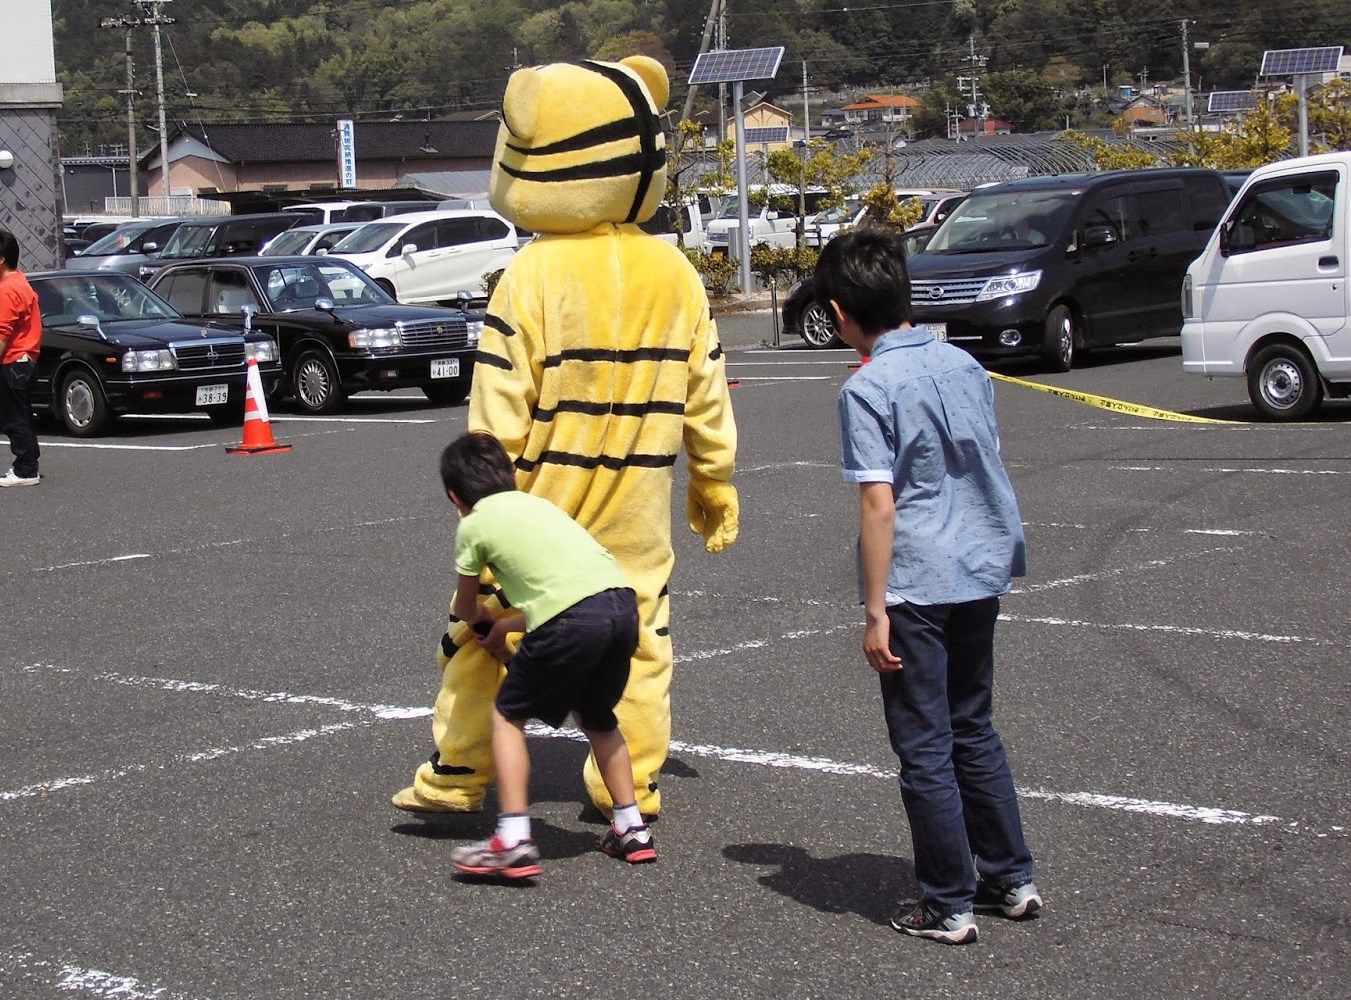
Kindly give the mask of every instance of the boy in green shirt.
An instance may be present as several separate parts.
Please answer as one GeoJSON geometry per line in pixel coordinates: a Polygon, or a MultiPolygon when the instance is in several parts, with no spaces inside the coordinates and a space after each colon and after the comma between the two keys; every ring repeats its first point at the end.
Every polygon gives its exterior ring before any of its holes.
{"type": "Polygon", "coordinates": [[[612,824],[599,845],[602,852],[633,864],[657,860],[654,840],[637,807],[629,752],[613,711],[623,693],[638,640],[637,601],[614,557],[566,514],[547,500],[516,490],[513,463],[499,442],[487,433],[467,433],[449,444],[441,456],[441,477],[448,496],[462,516],[455,543],[458,583],[451,612],[474,628],[481,646],[505,658],[507,634],[525,631],[494,703],[492,739],[500,809],[496,832],[489,840],[455,849],[451,863],[463,874],[524,878],[540,874],[539,852],[531,837],[528,809],[529,756],[523,727],[533,717],[557,728],[575,712],[615,806],[612,824]],[[493,621],[478,600],[480,572],[489,568],[516,612],[493,621]]]}

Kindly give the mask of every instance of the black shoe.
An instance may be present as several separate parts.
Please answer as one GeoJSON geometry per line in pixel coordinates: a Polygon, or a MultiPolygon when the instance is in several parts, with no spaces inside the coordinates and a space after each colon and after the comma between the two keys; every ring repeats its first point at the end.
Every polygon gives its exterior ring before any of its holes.
{"type": "Polygon", "coordinates": [[[599,849],[611,857],[619,858],[631,864],[652,862],[658,859],[654,841],[649,827],[645,824],[630,828],[621,833],[611,825],[600,842],[599,849]]]}
{"type": "Polygon", "coordinates": [[[911,908],[902,910],[892,917],[890,922],[893,929],[909,935],[931,939],[945,944],[956,945],[975,943],[978,936],[978,929],[971,912],[959,913],[942,916],[929,913],[922,904],[914,904],[911,908]]]}

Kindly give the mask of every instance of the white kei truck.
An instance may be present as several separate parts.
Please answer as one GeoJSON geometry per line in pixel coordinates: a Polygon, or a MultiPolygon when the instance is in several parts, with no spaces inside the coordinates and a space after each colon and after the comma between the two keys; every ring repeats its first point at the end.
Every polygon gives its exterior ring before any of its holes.
{"type": "Polygon", "coordinates": [[[1245,377],[1252,405],[1265,420],[1300,421],[1315,412],[1324,398],[1351,398],[1351,289],[1348,285],[1348,258],[1351,254],[1351,151],[1282,160],[1251,172],[1199,257],[1189,267],[1182,289],[1183,326],[1181,335],[1184,371],[1214,377],[1245,377]]]}

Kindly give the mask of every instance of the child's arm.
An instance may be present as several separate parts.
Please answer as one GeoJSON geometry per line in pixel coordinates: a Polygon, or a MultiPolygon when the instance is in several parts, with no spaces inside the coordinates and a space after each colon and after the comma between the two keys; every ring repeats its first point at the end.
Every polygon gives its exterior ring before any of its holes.
{"type": "Polygon", "coordinates": [[[896,509],[891,484],[886,482],[860,482],[860,541],[865,611],[865,631],[863,648],[870,665],[879,673],[902,669],[901,661],[889,649],[889,621],[886,609],[886,588],[892,553],[896,509]]]}
{"type": "Polygon", "coordinates": [[[454,615],[471,626],[485,617],[482,604],[478,601],[479,585],[479,577],[475,575],[459,574],[457,588],[452,603],[451,610],[454,615]]]}

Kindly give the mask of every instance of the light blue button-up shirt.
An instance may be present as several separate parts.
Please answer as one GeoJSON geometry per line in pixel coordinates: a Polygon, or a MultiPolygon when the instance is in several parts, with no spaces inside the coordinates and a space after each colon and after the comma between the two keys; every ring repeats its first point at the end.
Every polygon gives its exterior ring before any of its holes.
{"type": "MultiPolygon", "coordinates": [[[[844,480],[851,483],[885,482],[892,484],[896,510],[892,556],[887,585],[887,603],[909,602],[926,605],[967,602],[1007,593],[1013,577],[1026,574],[1025,540],[1016,498],[1000,457],[991,378],[973,357],[959,348],[936,340],[925,326],[890,331],[877,340],[870,361],[846,381],[839,398],[844,480]]],[[[860,554],[859,571],[860,600],[863,596],[860,554]]]]}

